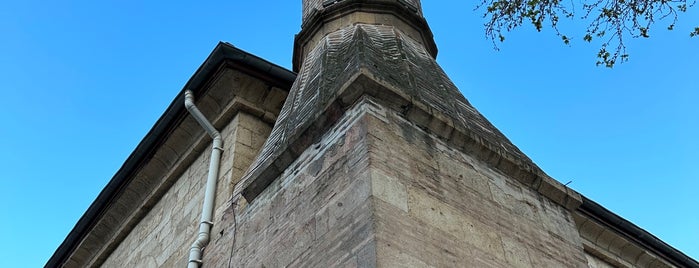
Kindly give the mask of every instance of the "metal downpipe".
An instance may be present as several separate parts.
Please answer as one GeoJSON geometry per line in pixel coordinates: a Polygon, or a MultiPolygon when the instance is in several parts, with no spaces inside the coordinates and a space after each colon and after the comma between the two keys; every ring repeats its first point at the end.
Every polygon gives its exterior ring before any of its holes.
{"type": "Polygon", "coordinates": [[[194,103],[193,93],[188,90],[185,93],[185,107],[199,124],[201,125],[213,140],[212,150],[211,155],[207,179],[201,218],[198,235],[194,243],[191,245],[188,264],[187,268],[199,268],[202,263],[202,252],[210,240],[210,234],[213,223],[212,223],[215,200],[216,188],[221,155],[222,151],[222,139],[220,134],[199,110],[194,103]]]}

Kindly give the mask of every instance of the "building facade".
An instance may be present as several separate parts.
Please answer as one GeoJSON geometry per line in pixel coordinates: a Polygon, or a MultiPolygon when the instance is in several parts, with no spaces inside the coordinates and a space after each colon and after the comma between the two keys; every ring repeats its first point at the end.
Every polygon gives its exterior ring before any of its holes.
{"type": "Polygon", "coordinates": [[[304,0],[302,29],[294,43],[294,73],[223,42],[217,46],[49,260],[47,267],[282,267],[699,267],[698,262],[548,176],[470,105],[434,60],[438,51],[418,0],[304,0]],[[202,117],[220,132],[214,143],[202,126],[202,117]],[[198,119],[185,108],[185,100],[194,103],[203,116],[198,119]],[[214,190],[207,190],[207,177],[213,177],[214,190]],[[206,217],[208,201],[212,219],[206,217]]]}

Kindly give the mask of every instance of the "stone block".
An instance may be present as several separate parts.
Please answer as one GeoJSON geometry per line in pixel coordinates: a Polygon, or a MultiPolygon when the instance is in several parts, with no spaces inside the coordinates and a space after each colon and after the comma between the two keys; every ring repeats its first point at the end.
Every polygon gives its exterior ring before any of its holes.
{"type": "Polygon", "coordinates": [[[455,152],[448,153],[448,152],[443,151],[437,155],[437,162],[441,173],[456,180],[457,184],[463,185],[486,198],[487,199],[491,199],[491,195],[489,186],[488,179],[482,175],[476,170],[474,166],[467,162],[465,159],[455,152]]]}
{"type": "Polygon", "coordinates": [[[502,237],[504,251],[505,253],[505,258],[510,267],[519,268],[530,268],[532,267],[531,263],[529,259],[529,251],[526,244],[517,240],[516,238],[505,236],[502,237]]]}
{"type": "Polygon", "coordinates": [[[404,252],[401,252],[399,248],[395,247],[387,247],[386,251],[382,253],[382,258],[378,259],[378,261],[375,267],[380,268],[431,268],[435,266],[429,265],[419,259],[408,254],[404,252]]]}
{"type": "Polygon", "coordinates": [[[589,254],[585,254],[586,259],[589,266],[589,268],[614,268],[616,267],[608,263],[601,259],[589,254]]]}
{"type": "Polygon", "coordinates": [[[410,215],[432,226],[455,236],[455,238],[475,246],[481,250],[499,258],[504,258],[504,253],[500,236],[495,230],[470,216],[463,213],[434,198],[430,197],[423,192],[412,188],[408,189],[409,197],[409,209],[410,215]]]}
{"type": "Polygon", "coordinates": [[[379,171],[372,171],[371,175],[372,189],[372,195],[408,213],[408,202],[406,186],[400,182],[400,180],[388,176],[379,171]]]}

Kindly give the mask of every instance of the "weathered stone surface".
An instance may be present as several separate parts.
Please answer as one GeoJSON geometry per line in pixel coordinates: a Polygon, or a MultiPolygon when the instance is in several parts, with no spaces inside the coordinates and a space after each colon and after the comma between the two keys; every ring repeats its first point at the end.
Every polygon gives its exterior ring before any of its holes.
{"type": "Polygon", "coordinates": [[[378,260],[400,260],[430,267],[587,267],[582,245],[569,211],[515,180],[507,178],[498,171],[474,158],[451,148],[443,141],[406,121],[396,112],[386,111],[383,118],[369,116],[368,135],[372,174],[384,174],[397,180],[393,185],[406,185],[408,194],[408,213],[377,196],[376,204],[378,260]]]}
{"type": "Polygon", "coordinates": [[[579,196],[548,177],[480,114],[466,100],[421,44],[392,26],[357,24],[328,34],[308,55],[270,136],[250,171],[243,180],[241,192],[248,199],[252,199],[297,157],[299,153],[312,144],[328,125],[332,124],[340,114],[362,94],[368,94],[391,103],[395,110],[401,110],[411,122],[433,131],[443,139],[463,140],[470,144],[461,150],[479,150],[473,156],[500,166],[494,166],[510,176],[527,173],[516,178],[522,181],[534,183],[528,176],[539,176],[538,184],[526,185],[549,195],[558,203],[574,205],[579,196]],[[362,79],[370,80],[380,86],[370,86],[357,82],[362,79]],[[453,136],[452,132],[457,132],[461,135],[453,136]]]}
{"type": "MultiPolygon", "coordinates": [[[[369,1],[353,0],[304,0],[302,6],[302,18],[304,22],[314,13],[323,12],[327,8],[339,2],[355,2],[358,4],[365,4],[369,1]]],[[[385,2],[395,2],[399,3],[404,6],[408,9],[421,15],[422,13],[421,2],[418,0],[382,0],[385,2]]]]}
{"type": "Polygon", "coordinates": [[[668,262],[669,260],[662,257],[640,244],[632,241],[635,239],[614,231],[610,228],[606,227],[596,219],[590,217],[577,210],[573,217],[579,231],[580,236],[585,249],[590,267],[660,267],[664,268],[676,266],[668,262]]]}
{"type": "Polygon", "coordinates": [[[372,190],[372,195],[381,200],[388,203],[405,212],[408,212],[408,194],[406,186],[401,183],[399,179],[392,178],[377,170],[371,172],[372,190]]]}
{"type": "MultiPolygon", "coordinates": [[[[435,62],[436,48],[421,13],[420,0],[308,0],[304,2],[304,30],[296,37],[295,66],[298,52],[305,60],[289,95],[267,82],[223,66],[207,82],[199,103],[203,112],[223,131],[224,151],[216,195],[215,219],[210,243],[204,248],[204,267],[608,267],[673,267],[661,257],[634,242],[634,237],[624,236],[576,210],[581,204],[581,196],[547,176],[468,103],[435,62]]],[[[190,118],[179,118],[167,139],[161,143],[105,214],[66,262],[67,267],[95,266],[116,267],[184,267],[191,242],[195,239],[209,157],[203,133],[190,118]]]]}
{"type": "MultiPolygon", "coordinates": [[[[197,158],[182,174],[163,196],[111,253],[102,266],[107,267],[169,267],[186,265],[189,248],[195,238],[203,201],[204,187],[208,171],[210,151],[203,151],[197,158]]],[[[232,184],[239,180],[242,175],[242,171],[236,171],[234,166],[249,166],[254,157],[241,157],[247,155],[255,155],[262,145],[262,140],[253,141],[252,135],[263,138],[272,130],[267,124],[245,113],[238,113],[236,117],[221,131],[224,142],[224,151],[219,172],[218,189],[216,196],[215,215],[220,215],[228,207],[232,190],[232,184]]],[[[215,224],[213,230],[214,237],[220,230],[215,224]]]]}
{"type": "Polygon", "coordinates": [[[369,164],[365,125],[354,113],[348,113],[335,128],[331,129],[317,144],[301,154],[299,158],[253,202],[244,206],[234,206],[224,212],[220,221],[224,236],[212,243],[205,253],[205,262],[214,267],[225,267],[227,259],[236,267],[375,267],[375,246],[372,203],[370,197],[372,193],[372,176],[367,168],[369,164]]]}
{"type": "Polygon", "coordinates": [[[586,257],[590,268],[615,268],[615,266],[601,259],[589,254],[585,254],[586,257]]]}
{"type": "Polygon", "coordinates": [[[308,147],[277,179],[248,205],[232,205],[220,215],[220,236],[207,247],[204,262],[215,267],[226,267],[229,260],[233,267],[573,267],[586,267],[586,260],[579,240],[566,240],[562,232],[576,231],[565,209],[512,180],[504,191],[508,201],[504,203],[489,190],[507,180],[495,170],[467,155],[449,148],[444,142],[412,125],[396,113],[369,98],[364,98],[356,104],[313,146],[308,147]],[[518,202],[530,202],[534,208],[523,214],[510,207],[518,202]],[[565,226],[555,228],[538,219],[543,216],[560,218],[555,221],[565,226]],[[447,158],[451,160],[450,164],[439,162],[447,158]]]}
{"type": "MultiPolygon", "coordinates": [[[[85,235],[74,243],[79,243],[72,253],[67,251],[62,260],[54,259],[50,261],[64,262],[65,267],[84,267],[99,266],[109,256],[143,219],[181,177],[189,167],[208,148],[208,139],[201,128],[191,117],[186,116],[182,118],[172,118],[171,127],[156,140],[149,141],[155,144],[151,151],[138,153],[144,155],[140,162],[129,168],[127,164],[114,177],[124,181],[120,188],[104,192],[113,195],[89,227],[85,228],[85,235]]],[[[265,115],[262,119],[270,118],[272,123],[275,117],[266,115],[277,113],[281,107],[285,93],[261,80],[237,69],[222,66],[210,75],[211,83],[200,91],[207,91],[198,102],[204,113],[216,127],[222,129],[230,123],[234,115],[243,112],[265,115]]],[[[220,200],[229,200],[232,187],[226,187],[227,191],[220,200]]],[[[256,153],[248,153],[248,163],[243,169],[247,169],[249,163],[256,153]]],[[[269,134],[258,135],[258,144],[269,134]]],[[[269,119],[264,124],[269,132],[269,119]]],[[[147,140],[154,137],[148,137],[142,142],[148,144],[147,140]]],[[[209,153],[203,155],[208,162],[209,153]]],[[[131,157],[127,162],[133,164],[131,157]]],[[[183,197],[182,191],[177,195],[183,197]]],[[[197,167],[202,170],[207,167],[197,167]]]]}
{"type": "MultiPolygon", "coordinates": [[[[304,22],[309,14],[332,13],[343,9],[334,17],[320,20],[319,25],[304,25],[296,45],[302,44],[303,64],[278,121],[262,152],[245,178],[239,191],[247,200],[252,200],[297,157],[299,153],[316,140],[328,125],[332,125],[339,115],[361,95],[370,95],[389,102],[393,109],[402,113],[412,122],[445,140],[449,140],[452,146],[485,161],[497,169],[533,188],[558,203],[573,209],[580,203],[579,195],[549,177],[542,171],[470,105],[438,65],[424,41],[430,27],[404,26],[396,21],[405,22],[405,18],[394,21],[387,19],[383,22],[374,21],[381,16],[397,15],[398,11],[380,11],[362,8],[370,6],[399,5],[395,9],[406,11],[406,6],[419,6],[419,1],[310,1],[304,1],[304,22]],[[366,79],[379,86],[367,86],[366,79]],[[409,33],[417,30],[417,35],[409,33]]],[[[417,18],[406,19],[416,23],[422,20],[418,13],[417,18]]]]}

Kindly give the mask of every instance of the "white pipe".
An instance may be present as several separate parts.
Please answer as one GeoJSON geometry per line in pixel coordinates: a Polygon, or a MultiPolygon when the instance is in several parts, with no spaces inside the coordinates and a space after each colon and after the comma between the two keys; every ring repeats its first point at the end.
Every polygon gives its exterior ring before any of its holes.
{"type": "Polygon", "coordinates": [[[202,263],[202,251],[210,241],[210,234],[213,223],[212,221],[213,217],[214,205],[220,158],[222,151],[222,139],[220,134],[199,110],[194,103],[193,93],[188,90],[185,93],[185,106],[190,113],[195,119],[213,139],[213,143],[205,193],[203,206],[198,236],[196,240],[191,246],[189,255],[188,268],[199,268],[202,263]]]}

